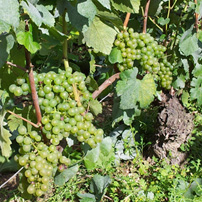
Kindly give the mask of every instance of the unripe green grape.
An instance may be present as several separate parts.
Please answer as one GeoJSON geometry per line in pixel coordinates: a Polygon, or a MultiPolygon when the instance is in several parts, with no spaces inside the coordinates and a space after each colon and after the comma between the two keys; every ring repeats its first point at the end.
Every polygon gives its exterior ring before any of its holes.
{"type": "Polygon", "coordinates": [[[31,131],[30,133],[30,137],[34,139],[38,134],[36,131],[31,131]]]}
{"type": "Polygon", "coordinates": [[[21,125],[18,127],[18,130],[19,134],[23,135],[27,134],[27,130],[25,126],[21,125]]]}
{"type": "Polygon", "coordinates": [[[32,195],[33,194],[35,194],[36,190],[34,185],[32,184],[28,186],[27,191],[28,193],[32,195]]]}
{"type": "Polygon", "coordinates": [[[91,138],[90,139],[89,138],[87,142],[90,147],[95,148],[96,146],[96,145],[95,141],[91,138]]]}
{"type": "MultiPolygon", "coordinates": [[[[51,101],[54,97],[54,93],[52,92],[51,92],[45,95],[46,100],[47,99],[51,101]]],[[[50,103],[49,102],[49,104],[50,104],[50,103]]]]}
{"type": "Polygon", "coordinates": [[[24,92],[30,91],[29,90],[29,85],[27,83],[23,83],[21,87],[24,92]]]}
{"type": "Polygon", "coordinates": [[[12,93],[14,93],[15,89],[17,86],[15,84],[11,84],[9,87],[9,91],[12,93]]]}
{"type": "Polygon", "coordinates": [[[32,142],[31,138],[27,137],[25,137],[23,141],[25,145],[30,145],[32,142]]]}
{"type": "Polygon", "coordinates": [[[19,165],[24,166],[26,165],[27,161],[25,158],[21,157],[19,157],[19,162],[18,160],[19,164],[19,165]]]}
{"type": "Polygon", "coordinates": [[[53,146],[54,145],[58,145],[60,142],[61,141],[57,138],[53,138],[52,141],[53,146]]]}
{"type": "Polygon", "coordinates": [[[99,143],[103,140],[103,136],[101,135],[96,135],[94,138],[95,142],[99,143]]]}
{"type": "Polygon", "coordinates": [[[25,171],[25,175],[28,179],[32,174],[31,170],[27,170],[25,171]]]}
{"type": "Polygon", "coordinates": [[[85,140],[83,136],[81,135],[82,136],[77,136],[78,141],[83,142],[85,141],[83,140],[85,140]]]}
{"type": "Polygon", "coordinates": [[[60,128],[57,126],[55,126],[52,128],[52,132],[57,135],[59,132],[60,134],[60,128]]]}
{"type": "Polygon", "coordinates": [[[44,128],[46,129],[44,130],[50,131],[52,129],[52,125],[50,123],[46,123],[48,124],[45,124],[44,128]]]}
{"type": "MultiPolygon", "coordinates": [[[[50,79],[52,78],[46,78],[48,77],[44,78],[44,84],[49,85],[50,85],[52,80],[50,79]]],[[[51,77],[51,76],[50,75],[50,77],[51,77]]]]}
{"type": "Polygon", "coordinates": [[[72,135],[73,134],[77,133],[78,130],[77,126],[72,126],[71,131],[72,135]]]}
{"type": "Polygon", "coordinates": [[[35,138],[36,141],[39,142],[41,141],[41,136],[39,135],[38,134],[35,138]]]}
{"type": "Polygon", "coordinates": [[[49,117],[47,116],[43,116],[42,119],[42,124],[44,124],[44,125],[50,122],[49,117]]]}
{"type": "Polygon", "coordinates": [[[115,46],[119,46],[120,42],[120,40],[116,39],[114,42],[115,46]]]}
{"type": "Polygon", "coordinates": [[[56,147],[54,145],[50,145],[48,149],[50,149],[48,150],[52,152],[56,151],[56,147]]]}
{"type": "Polygon", "coordinates": [[[23,142],[24,138],[23,136],[19,135],[16,137],[16,141],[19,145],[20,144],[23,142]]]}
{"type": "Polygon", "coordinates": [[[25,79],[21,77],[19,77],[16,79],[16,83],[21,86],[24,82],[25,84],[25,79]]]}
{"type": "Polygon", "coordinates": [[[45,193],[40,189],[36,189],[36,192],[35,193],[37,197],[39,197],[43,195],[45,193]]]}
{"type": "Polygon", "coordinates": [[[22,91],[21,87],[16,87],[14,90],[14,95],[17,96],[21,96],[23,93],[23,89],[22,91]]]}

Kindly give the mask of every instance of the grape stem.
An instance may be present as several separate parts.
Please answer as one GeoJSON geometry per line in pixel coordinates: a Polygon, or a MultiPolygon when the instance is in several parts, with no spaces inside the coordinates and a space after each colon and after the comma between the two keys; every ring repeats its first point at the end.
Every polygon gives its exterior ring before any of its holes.
{"type": "Polygon", "coordinates": [[[143,26],[143,33],[145,34],[146,33],[147,25],[148,14],[150,2],[150,0],[148,0],[145,7],[144,17],[143,26]]]}
{"type": "Polygon", "coordinates": [[[97,98],[100,93],[102,92],[116,80],[120,78],[120,73],[120,72],[113,75],[109,78],[103,83],[99,86],[98,90],[94,91],[92,95],[93,99],[97,98]]]}
{"type": "Polygon", "coordinates": [[[16,67],[26,72],[27,72],[27,68],[26,70],[25,68],[18,65],[12,63],[8,61],[7,60],[6,64],[11,66],[16,67]]]}
{"type": "MultiPolygon", "coordinates": [[[[198,24],[199,24],[198,20],[199,14],[195,12],[195,24],[196,32],[198,32],[198,24]]],[[[197,0],[194,0],[195,4],[197,4],[197,0]]]]}
{"type": "MultiPolygon", "coordinates": [[[[66,38],[63,43],[63,60],[65,69],[66,71],[69,67],[68,56],[68,41],[66,38]]],[[[63,14],[63,32],[66,36],[67,34],[67,23],[65,19],[66,13],[66,9],[63,14]]]]}
{"type": "Polygon", "coordinates": [[[125,30],[126,29],[130,18],[130,15],[132,14],[128,13],[127,12],[124,22],[123,26],[125,30]]]}
{"type": "Polygon", "coordinates": [[[80,99],[78,90],[76,84],[72,84],[73,88],[73,92],[75,100],[76,102],[77,100],[77,105],[80,106],[82,106],[80,99]]]}
{"type": "MultiPolygon", "coordinates": [[[[36,113],[37,121],[37,125],[41,126],[40,127],[41,133],[42,131],[42,136],[44,140],[45,144],[47,142],[47,138],[46,137],[43,133],[42,130],[41,121],[42,117],[40,108],[39,106],[38,97],[35,85],[33,70],[34,67],[31,62],[31,55],[29,51],[25,48],[26,67],[28,70],[29,68],[29,78],[31,89],[32,98],[34,106],[36,113]]],[[[27,31],[29,31],[29,27],[28,20],[26,20],[25,29],[27,31]]]]}
{"type": "Polygon", "coordinates": [[[7,110],[7,112],[13,115],[18,118],[19,118],[28,123],[37,128],[41,127],[39,126],[41,125],[38,125],[28,120],[17,114],[16,114],[13,112],[9,110],[7,110]]]}
{"type": "Polygon", "coordinates": [[[163,31],[163,29],[154,21],[156,20],[154,20],[149,16],[150,21],[159,29],[161,30],[162,33],[163,31]]]}
{"type": "MultiPolygon", "coordinates": [[[[37,124],[40,125],[42,117],[38,101],[38,96],[36,90],[34,79],[33,70],[34,66],[32,65],[31,60],[30,52],[26,49],[25,50],[26,66],[27,69],[29,69],[29,78],[31,89],[32,98],[36,112],[37,120],[37,124]]],[[[28,21],[26,21],[25,30],[28,31],[29,31],[28,21]]]]}

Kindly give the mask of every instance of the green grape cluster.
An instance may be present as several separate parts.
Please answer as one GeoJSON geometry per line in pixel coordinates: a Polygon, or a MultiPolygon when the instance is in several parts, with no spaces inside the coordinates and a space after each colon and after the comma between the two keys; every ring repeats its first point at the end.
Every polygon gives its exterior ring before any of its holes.
{"type": "Polygon", "coordinates": [[[11,84],[9,87],[9,91],[15,95],[16,96],[20,96],[29,94],[28,93],[30,88],[29,86],[26,82],[25,78],[21,77],[18,77],[16,80],[16,84],[11,84]]]}
{"type": "MultiPolygon", "coordinates": [[[[88,105],[89,101],[92,97],[85,84],[85,75],[79,72],[72,73],[72,69],[68,68],[66,71],[60,70],[58,74],[52,71],[45,73],[38,74],[34,71],[34,79],[35,85],[38,95],[38,101],[42,114],[42,129],[40,132],[35,131],[27,132],[27,128],[21,125],[18,129],[19,134],[16,139],[16,140],[20,146],[19,151],[19,155],[15,155],[15,159],[19,164],[20,166],[24,166],[25,170],[23,176],[26,180],[27,186],[25,191],[32,195],[40,196],[48,190],[48,183],[53,177],[53,169],[57,168],[61,171],[70,164],[70,160],[61,154],[56,148],[60,143],[63,138],[67,138],[70,134],[76,137],[78,141],[87,143],[90,147],[94,148],[102,141],[104,133],[102,129],[97,129],[92,122],[94,117],[92,113],[88,112],[88,105]],[[48,143],[44,145],[42,138],[42,134],[47,138],[48,143]]],[[[22,78],[17,78],[16,84],[12,84],[9,88],[10,92],[17,96],[29,95],[27,94],[31,92],[30,86],[26,83],[26,79],[22,78]]]]}
{"type": "MultiPolygon", "coordinates": [[[[42,120],[43,128],[43,132],[53,145],[58,145],[62,139],[67,137],[71,134],[77,137],[78,141],[87,143],[93,148],[95,148],[97,144],[101,142],[103,138],[103,133],[104,133],[102,129],[96,129],[92,122],[94,117],[91,112],[87,112],[88,103],[91,98],[91,95],[87,88],[85,84],[85,75],[79,72],[72,73],[72,69],[70,68],[65,71],[61,70],[58,74],[52,71],[45,73],[38,74],[34,71],[34,79],[39,98],[38,101],[43,115],[42,120]]],[[[17,96],[26,95],[30,92],[30,88],[25,79],[18,78],[16,84],[12,84],[9,88],[10,92],[14,93],[17,96]],[[23,93],[17,94],[14,91],[20,87],[23,93]],[[25,84],[29,87],[27,88],[21,88],[25,84]],[[19,84],[18,80],[22,81],[19,84]]]]}
{"type": "Polygon", "coordinates": [[[15,160],[17,161],[20,166],[24,166],[24,170],[23,174],[28,184],[25,191],[26,192],[31,195],[35,195],[35,196],[39,197],[45,193],[49,189],[50,183],[53,179],[54,168],[63,165],[68,167],[70,163],[70,159],[62,155],[62,153],[57,150],[55,145],[47,145],[41,142],[41,136],[35,131],[28,132],[25,126],[21,125],[18,129],[19,134],[16,139],[17,142],[20,146],[19,150],[19,154],[15,156],[15,160]]]}
{"type": "Polygon", "coordinates": [[[139,61],[140,66],[141,65],[142,69],[151,73],[152,73],[158,77],[161,82],[162,87],[168,89],[171,87],[172,79],[172,73],[173,67],[167,60],[167,58],[165,54],[166,49],[167,48],[163,46],[158,44],[150,34],[146,33],[146,34],[134,32],[133,28],[129,28],[129,29],[124,31],[123,33],[119,33],[117,34],[117,38],[114,43],[114,45],[120,49],[122,54],[123,62],[119,64],[118,65],[118,69],[121,71],[132,68],[134,64],[135,61],[139,61]]]}
{"type": "Polygon", "coordinates": [[[65,137],[67,137],[71,134],[77,137],[80,142],[84,142],[89,144],[92,148],[96,147],[97,143],[101,142],[103,137],[103,129],[96,129],[92,122],[94,117],[91,112],[86,112],[85,105],[87,108],[89,100],[91,96],[85,85],[85,75],[81,73],[77,72],[72,74],[72,69],[68,69],[67,71],[60,71],[59,75],[54,72],[49,72],[46,74],[39,74],[35,77],[38,83],[37,86],[40,107],[43,113],[42,121],[43,127],[43,132],[53,145],[58,145],[61,140],[65,137]]]}

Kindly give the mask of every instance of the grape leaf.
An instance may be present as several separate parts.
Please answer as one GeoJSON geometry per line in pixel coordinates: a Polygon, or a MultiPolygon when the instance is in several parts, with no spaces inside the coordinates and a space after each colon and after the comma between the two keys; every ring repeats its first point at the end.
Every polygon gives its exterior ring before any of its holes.
{"type": "Polygon", "coordinates": [[[53,15],[49,12],[45,6],[41,5],[36,5],[36,7],[40,13],[42,20],[42,22],[46,25],[50,27],[53,27],[55,23],[55,20],[53,15]]]}
{"type": "Polygon", "coordinates": [[[102,176],[98,174],[96,174],[95,176],[94,174],[92,181],[90,185],[90,189],[92,193],[93,192],[96,196],[97,200],[98,199],[97,201],[101,201],[103,196],[105,192],[105,190],[111,182],[111,180],[109,176],[108,175],[104,176],[102,176]]]}
{"type": "Polygon", "coordinates": [[[97,11],[97,15],[103,22],[107,24],[107,23],[111,23],[110,24],[119,28],[122,29],[123,23],[120,17],[118,16],[114,13],[106,11],[99,11],[101,10],[97,11]]]}
{"type": "Polygon", "coordinates": [[[114,158],[114,151],[112,145],[113,143],[111,138],[109,137],[107,137],[103,139],[103,141],[99,144],[98,144],[96,148],[92,149],[87,151],[86,155],[84,158],[84,163],[87,169],[93,169],[98,166],[104,167],[105,168],[109,168],[114,158]]]}
{"type": "Polygon", "coordinates": [[[186,31],[185,31],[180,40],[179,46],[180,50],[181,51],[183,55],[188,56],[192,54],[199,49],[197,35],[192,33],[193,29],[193,26],[191,26],[191,28],[186,31]]]}
{"type": "Polygon", "coordinates": [[[191,100],[197,100],[197,104],[200,105],[202,105],[202,76],[198,76],[200,77],[194,78],[193,79],[191,82],[191,86],[194,88],[191,88],[190,93],[191,100]]]}
{"type": "Polygon", "coordinates": [[[6,158],[10,157],[12,149],[11,151],[11,142],[10,140],[11,134],[8,130],[4,128],[5,122],[4,123],[4,118],[6,114],[6,113],[2,108],[0,115],[0,145],[1,151],[3,156],[8,157],[6,158]]]}
{"type": "Polygon", "coordinates": [[[111,10],[110,0],[97,0],[101,5],[110,10],[111,10]]]}
{"type": "Polygon", "coordinates": [[[36,42],[33,41],[33,37],[31,32],[30,31],[28,32],[23,32],[21,31],[17,33],[17,39],[18,43],[25,46],[25,47],[29,52],[33,54],[37,52],[40,48],[40,45],[36,42]]]}
{"type": "Polygon", "coordinates": [[[1,9],[0,16],[0,35],[3,32],[9,32],[11,26],[13,26],[15,28],[19,26],[19,16],[20,18],[19,11],[19,4],[17,0],[0,0],[0,11],[1,9]]]}
{"type": "Polygon", "coordinates": [[[101,103],[97,100],[92,100],[91,102],[90,100],[89,106],[90,110],[93,114],[97,116],[99,113],[102,113],[102,107],[101,103]]]}
{"type": "Polygon", "coordinates": [[[74,176],[75,176],[77,172],[79,167],[77,163],[76,165],[66,169],[62,172],[57,175],[56,174],[55,180],[55,184],[61,186],[65,184],[65,182],[66,182],[74,176]]]}
{"type": "Polygon", "coordinates": [[[25,11],[36,25],[39,27],[40,27],[43,21],[43,20],[40,13],[39,12],[35,6],[33,5],[28,1],[27,4],[24,0],[23,2],[22,0],[21,5],[25,11]]]}
{"type": "Polygon", "coordinates": [[[3,22],[0,18],[0,34],[4,32],[9,32],[10,31],[10,27],[11,27],[9,24],[4,21],[3,22]]]}
{"type": "Polygon", "coordinates": [[[14,44],[14,39],[12,35],[10,34],[1,34],[0,37],[0,68],[4,65],[12,48],[14,44]]]}
{"type": "Polygon", "coordinates": [[[36,5],[36,7],[30,2],[28,0],[27,4],[25,1],[22,1],[21,4],[25,11],[26,12],[27,12],[29,16],[35,24],[39,27],[44,23],[46,25],[50,27],[53,27],[55,23],[55,21],[54,17],[48,10],[45,6],[41,5],[36,5]]]}
{"type": "Polygon", "coordinates": [[[117,88],[116,86],[117,95],[122,97],[121,98],[120,108],[124,110],[128,109],[132,109],[137,108],[138,102],[141,108],[146,108],[153,100],[156,93],[156,90],[155,83],[151,74],[146,74],[142,80],[136,78],[138,71],[137,67],[133,69],[127,70],[123,72],[122,72],[120,76],[121,80],[117,82],[117,88]]]}
{"type": "MultiPolygon", "coordinates": [[[[12,132],[18,128],[20,124],[21,126],[23,123],[22,119],[15,117],[17,116],[11,115],[8,117],[8,124],[9,128],[12,132]]],[[[18,115],[20,115],[19,113],[18,115]]]]}
{"type": "Polygon", "coordinates": [[[109,56],[109,61],[111,64],[120,63],[123,61],[122,55],[121,54],[121,50],[116,47],[114,48],[113,48],[109,56]]]}
{"type": "Polygon", "coordinates": [[[139,12],[140,4],[140,0],[131,0],[131,3],[133,7],[134,12],[137,13],[139,12]]]}
{"type": "Polygon", "coordinates": [[[74,6],[69,2],[65,0],[58,0],[57,3],[57,9],[59,14],[61,15],[64,13],[64,9],[67,9],[66,21],[68,22],[74,27],[80,31],[84,32],[85,31],[87,30],[90,23],[93,18],[94,18],[95,8],[93,5],[92,1],[84,2],[83,1],[79,3],[74,6]],[[85,8],[89,3],[90,7],[91,8],[87,9],[87,10],[94,15],[90,16],[85,10],[83,10],[81,6],[83,3],[84,3],[85,8]],[[81,14],[79,13],[80,11],[81,13],[81,14]],[[81,5],[79,5],[80,3],[81,5]]]}
{"type": "Polygon", "coordinates": [[[161,25],[165,25],[169,23],[170,22],[170,18],[165,18],[165,19],[162,17],[161,16],[158,20],[158,23],[161,25]]]}
{"type": "Polygon", "coordinates": [[[89,193],[81,194],[83,193],[77,193],[77,196],[81,198],[79,201],[82,202],[96,202],[96,199],[94,195],[89,193]]]}
{"type": "Polygon", "coordinates": [[[120,99],[121,97],[114,96],[113,104],[112,117],[113,122],[112,123],[112,127],[114,127],[116,123],[118,123],[123,120],[124,124],[129,125],[131,125],[135,117],[135,116],[139,116],[141,112],[141,111],[138,107],[137,105],[136,108],[133,109],[123,110],[120,108],[120,99]]]}
{"type": "Polygon", "coordinates": [[[86,42],[87,46],[92,47],[97,51],[99,51],[105,54],[110,54],[113,44],[115,37],[117,32],[112,28],[104,23],[97,17],[95,17],[89,28],[88,28],[86,32],[82,33],[84,34],[84,42],[86,42]]]}
{"type": "Polygon", "coordinates": [[[139,10],[139,9],[137,10],[138,5],[140,4],[140,0],[131,0],[127,1],[117,0],[113,0],[111,1],[113,6],[116,10],[118,10],[124,12],[128,12],[132,13],[140,11],[139,10]]]}
{"type": "Polygon", "coordinates": [[[79,14],[87,18],[90,22],[93,21],[94,18],[96,14],[97,13],[95,4],[91,1],[93,0],[85,0],[87,1],[78,3],[77,8],[79,14]]]}

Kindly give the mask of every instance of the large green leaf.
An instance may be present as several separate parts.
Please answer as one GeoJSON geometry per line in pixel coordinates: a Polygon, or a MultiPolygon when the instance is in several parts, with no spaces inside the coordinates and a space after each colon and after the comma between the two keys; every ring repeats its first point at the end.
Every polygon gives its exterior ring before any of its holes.
{"type": "Polygon", "coordinates": [[[103,139],[103,141],[99,144],[98,144],[96,148],[92,149],[87,151],[86,155],[84,158],[84,163],[87,169],[93,169],[98,166],[99,166],[103,168],[104,167],[105,169],[109,168],[114,159],[113,143],[111,138],[109,137],[107,137],[103,139]]]}
{"type": "Polygon", "coordinates": [[[191,88],[190,93],[192,101],[193,100],[197,100],[197,104],[200,105],[202,105],[202,76],[198,76],[200,77],[194,78],[193,79],[191,83],[191,86],[194,88],[191,88]]]}
{"type": "Polygon", "coordinates": [[[185,56],[188,56],[192,54],[199,49],[197,36],[195,32],[195,34],[193,34],[193,26],[185,32],[184,33],[182,36],[179,44],[180,50],[185,56]]]}
{"type": "Polygon", "coordinates": [[[86,0],[88,1],[83,0],[78,3],[74,5],[73,5],[69,2],[65,0],[58,0],[57,3],[57,9],[59,14],[62,15],[63,15],[65,9],[67,10],[66,21],[68,22],[74,27],[80,31],[84,32],[85,31],[87,30],[96,13],[96,8],[92,1],[93,0],[86,0]]]}
{"type": "Polygon", "coordinates": [[[137,105],[136,108],[132,109],[124,110],[120,108],[120,101],[121,97],[114,96],[113,104],[112,117],[113,120],[112,124],[113,128],[115,124],[121,122],[119,121],[123,121],[125,125],[131,125],[135,117],[135,116],[139,116],[141,114],[141,110],[140,110],[137,105]]]}
{"type": "Polygon", "coordinates": [[[0,36],[0,68],[4,65],[12,48],[14,44],[14,39],[12,35],[7,34],[3,34],[1,35],[0,36]]]}
{"type": "Polygon", "coordinates": [[[110,54],[113,44],[115,37],[117,32],[112,28],[104,23],[97,17],[95,17],[93,21],[87,31],[83,33],[84,35],[84,41],[86,42],[87,46],[92,47],[97,51],[99,51],[105,54],[110,54]]]}
{"type": "Polygon", "coordinates": [[[31,32],[30,31],[28,32],[23,32],[21,31],[17,33],[17,39],[18,43],[25,46],[25,47],[29,52],[33,54],[37,52],[40,48],[40,45],[36,42],[33,41],[33,37],[31,32]]]}
{"type": "Polygon", "coordinates": [[[42,5],[38,5],[34,6],[31,2],[28,1],[27,3],[24,1],[22,1],[21,4],[24,9],[35,24],[39,27],[44,23],[46,25],[50,27],[53,27],[55,22],[54,16],[52,15],[46,7],[42,5]]]}
{"type": "Polygon", "coordinates": [[[40,27],[43,21],[43,20],[40,13],[34,5],[32,5],[28,0],[27,4],[24,0],[23,2],[22,0],[21,5],[26,13],[27,13],[32,20],[36,25],[40,27]]]}
{"type": "Polygon", "coordinates": [[[4,128],[5,122],[4,123],[4,118],[6,114],[6,113],[7,112],[2,109],[0,113],[0,146],[2,155],[8,158],[9,157],[10,157],[12,149],[11,151],[11,142],[10,140],[11,134],[8,130],[4,128]]]}
{"type": "Polygon", "coordinates": [[[46,25],[50,27],[53,27],[55,23],[55,21],[54,17],[48,10],[45,6],[41,5],[36,5],[36,7],[40,13],[42,20],[42,22],[46,25]]]}
{"type": "Polygon", "coordinates": [[[60,174],[56,175],[55,180],[55,184],[61,186],[65,184],[65,182],[66,182],[74,176],[75,176],[77,172],[79,167],[77,163],[76,165],[66,169],[62,172],[60,174]]]}
{"type": "Polygon", "coordinates": [[[90,188],[92,192],[96,195],[97,201],[101,201],[103,196],[105,192],[105,190],[111,182],[111,180],[109,176],[108,175],[106,176],[102,176],[97,174],[96,176],[95,174],[90,185],[90,188]]]}
{"type": "Polygon", "coordinates": [[[120,77],[121,79],[122,80],[118,81],[116,89],[118,97],[119,96],[121,96],[121,99],[120,108],[124,110],[128,109],[132,109],[137,108],[138,102],[141,108],[145,108],[153,101],[156,90],[155,83],[151,74],[146,74],[142,80],[137,79],[136,77],[138,72],[137,68],[133,69],[127,70],[121,73],[120,77]]]}
{"type": "Polygon", "coordinates": [[[78,12],[81,15],[87,18],[90,22],[93,21],[94,18],[96,14],[96,8],[95,4],[91,1],[93,0],[87,0],[83,2],[79,2],[77,6],[78,12]]]}
{"type": "Polygon", "coordinates": [[[14,28],[18,27],[19,23],[19,16],[20,18],[19,11],[19,4],[17,0],[0,0],[0,11],[1,9],[0,16],[0,35],[3,32],[9,32],[11,26],[15,27],[14,28]]]}

